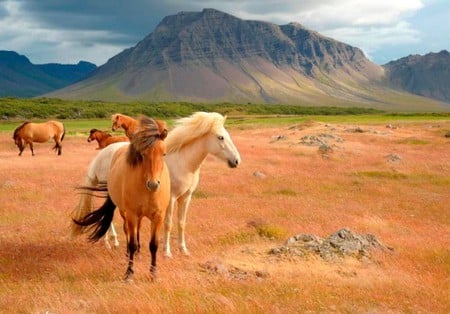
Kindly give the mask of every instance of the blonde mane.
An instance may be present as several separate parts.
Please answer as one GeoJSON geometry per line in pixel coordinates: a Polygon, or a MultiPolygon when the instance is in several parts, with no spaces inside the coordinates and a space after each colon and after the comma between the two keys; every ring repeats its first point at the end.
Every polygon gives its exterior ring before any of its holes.
{"type": "Polygon", "coordinates": [[[206,112],[197,112],[188,117],[178,119],[175,123],[175,128],[169,132],[165,141],[168,153],[172,152],[176,152],[196,139],[220,128],[224,125],[226,118],[220,114],[215,112],[208,113],[206,112]]]}

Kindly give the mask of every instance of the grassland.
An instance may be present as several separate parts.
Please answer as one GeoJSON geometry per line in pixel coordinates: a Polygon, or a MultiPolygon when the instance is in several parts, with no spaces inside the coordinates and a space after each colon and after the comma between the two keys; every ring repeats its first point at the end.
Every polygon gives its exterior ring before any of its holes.
{"type": "MultiPolygon", "coordinates": [[[[443,136],[450,128],[449,117],[428,115],[402,116],[379,113],[374,115],[261,116],[231,115],[226,125],[244,161],[237,169],[231,169],[215,158],[209,157],[203,166],[200,184],[192,202],[187,224],[187,243],[192,255],[186,258],[175,250],[173,259],[165,259],[159,251],[159,280],[153,283],[148,279],[149,253],[145,244],[137,260],[135,282],[129,285],[121,281],[126,265],[124,239],[120,217],[115,217],[121,245],[117,250],[107,250],[103,243],[91,244],[83,237],[72,240],[68,239],[68,226],[71,212],[79,199],[74,187],[81,183],[89,163],[96,154],[95,144],[86,142],[86,132],[93,127],[110,128],[109,117],[65,121],[68,134],[63,144],[63,154],[57,157],[51,150],[51,143],[35,145],[35,158],[26,150],[21,158],[10,136],[17,121],[0,123],[0,197],[2,204],[0,225],[0,313],[149,313],[156,312],[179,313],[301,313],[305,312],[372,313],[450,313],[450,239],[450,162],[450,141],[443,136]],[[347,259],[334,261],[324,261],[314,256],[285,258],[268,254],[271,248],[280,246],[287,237],[299,233],[308,233],[326,236],[343,227],[362,233],[372,233],[384,244],[393,248],[393,252],[373,251],[370,260],[347,259]],[[299,141],[304,135],[330,133],[344,140],[330,143],[334,150],[325,156],[314,146],[304,146],[299,141]],[[399,155],[400,159],[392,163],[385,157],[391,154],[399,155]],[[254,177],[254,172],[264,172],[265,178],[254,177]],[[363,133],[354,132],[355,127],[361,128],[363,133]]],[[[141,243],[149,243],[149,222],[144,220],[141,243]]]]}

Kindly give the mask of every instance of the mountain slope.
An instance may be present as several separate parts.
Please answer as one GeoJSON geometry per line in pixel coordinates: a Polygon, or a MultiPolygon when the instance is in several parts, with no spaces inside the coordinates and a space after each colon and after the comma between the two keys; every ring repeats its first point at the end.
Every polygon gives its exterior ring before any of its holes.
{"type": "Polygon", "coordinates": [[[32,64],[29,59],[12,51],[0,51],[0,97],[8,96],[25,97],[31,97],[39,95],[67,86],[84,78],[96,68],[96,65],[86,62],[80,62],[76,65],[47,64],[39,65],[32,64]]]}
{"type": "Polygon", "coordinates": [[[413,55],[390,62],[384,65],[388,79],[392,85],[400,89],[408,91],[412,93],[441,100],[450,103],[450,53],[445,50],[438,53],[430,53],[423,56],[417,55],[413,55]]]}
{"type": "MultiPolygon", "coordinates": [[[[100,67],[88,79],[48,95],[64,98],[80,98],[84,99],[176,101],[279,103],[319,105],[365,105],[384,109],[401,106],[406,101],[412,107],[420,106],[423,99],[397,91],[391,90],[384,85],[384,69],[368,60],[359,49],[323,36],[296,23],[281,26],[261,21],[246,21],[213,9],[206,9],[201,12],[184,12],[164,18],[155,30],[134,47],[125,50],[100,67]]],[[[438,108],[442,105],[432,104],[438,108]]]]}

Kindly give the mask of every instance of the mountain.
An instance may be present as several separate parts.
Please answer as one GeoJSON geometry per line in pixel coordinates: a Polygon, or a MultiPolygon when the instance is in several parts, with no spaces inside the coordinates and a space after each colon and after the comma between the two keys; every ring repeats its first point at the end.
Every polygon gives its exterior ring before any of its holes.
{"type": "Polygon", "coordinates": [[[390,110],[442,110],[446,105],[389,87],[384,68],[369,61],[360,49],[321,35],[296,23],[279,26],[268,22],[243,20],[213,9],[205,9],[201,12],[183,12],[164,18],[154,31],[136,45],[109,59],[107,63],[100,67],[87,79],[45,96],[73,99],[95,99],[121,101],[141,100],[164,101],[281,103],[311,105],[364,106],[390,110]]]}
{"type": "Polygon", "coordinates": [[[450,103],[450,53],[445,50],[438,53],[430,53],[423,56],[419,55],[411,55],[388,63],[383,66],[386,70],[386,75],[391,84],[395,87],[416,94],[441,100],[450,103]]]}
{"type": "Polygon", "coordinates": [[[10,96],[25,97],[31,97],[43,94],[69,85],[87,77],[87,75],[97,68],[94,64],[82,61],[75,65],[49,64],[35,65],[30,62],[28,58],[13,51],[0,51],[0,97],[10,96]]]}

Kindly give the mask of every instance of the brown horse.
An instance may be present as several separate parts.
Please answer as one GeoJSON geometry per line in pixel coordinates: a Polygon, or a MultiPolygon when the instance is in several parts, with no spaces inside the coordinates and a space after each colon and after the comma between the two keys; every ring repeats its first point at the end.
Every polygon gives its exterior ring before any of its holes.
{"type": "Polygon", "coordinates": [[[121,128],[124,130],[126,135],[130,140],[134,133],[136,133],[138,129],[138,121],[135,119],[126,115],[118,113],[111,115],[112,125],[112,131],[115,131],[121,128]]]}
{"type": "Polygon", "coordinates": [[[19,156],[21,156],[27,144],[28,146],[29,144],[32,155],[34,157],[33,142],[42,143],[46,142],[53,138],[55,142],[53,149],[57,151],[58,155],[61,155],[62,144],[65,134],[65,130],[64,126],[61,122],[57,121],[50,121],[42,123],[35,123],[27,121],[25,122],[15,129],[13,136],[15,143],[19,149],[19,156]]]}
{"type": "Polygon", "coordinates": [[[87,140],[89,142],[96,140],[98,144],[97,150],[102,149],[110,144],[118,142],[128,142],[129,138],[126,136],[112,136],[112,135],[108,133],[94,128],[90,130],[90,134],[87,140]]]}
{"type": "Polygon", "coordinates": [[[134,254],[139,250],[139,230],[142,218],[147,216],[151,221],[151,240],[149,246],[151,254],[151,263],[150,270],[152,280],[156,275],[156,255],[160,238],[160,233],[170,197],[170,178],[168,169],[164,159],[166,149],[164,141],[167,135],[166,124],[143,116],[139,122],[139,131],[133,136],[130,145],[126,145],[118,149],[113,156],[106,188],[101,186],[83,188],[88,191],[107,191],[106,202],[98,209],[78,220],[74,220],[75,223],[84,227],[93,227],[93,231],[90,236],[90,241],[97,241],[104,236],[111,224],[116,206],[119,207],[120,213],[124,221],[124,230],[127,240],[128,266],[125,275],[125,280],[131,280],[133,273],[134,254]]]}

